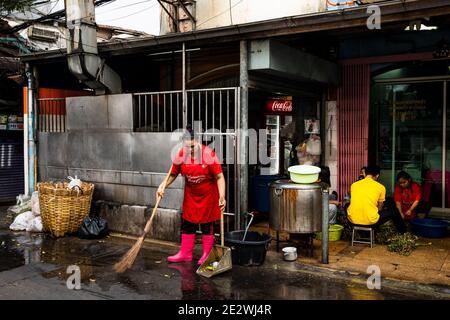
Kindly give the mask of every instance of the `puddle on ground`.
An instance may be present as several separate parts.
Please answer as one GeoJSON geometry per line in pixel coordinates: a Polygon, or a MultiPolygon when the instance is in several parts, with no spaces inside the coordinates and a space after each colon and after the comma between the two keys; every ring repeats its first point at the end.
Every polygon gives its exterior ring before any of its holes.
{"type": "Polygon", "coordinates": [[[221,299],[284,299],[293,300],[316,299],[414,299],[425,297],[406,295],[402,293],[370,290],[360,285],[336,281],[326,278],[298,272],[293,268],[273,268],[280,265],[288,266],[289,262],[267,259],[262,267],[249,267],[233,266],[233,270],[211,278],[204,278],[196,274],[196,260],[191,263],[167,264],[166,257],[176,252],[178,248],[145,245],[132,268],[122,274],[115,273],[112,267],[132,245],[132,242],[115,239],[87,240],[70,237],[56,239],[46,234],[37,234],[22,232],[0,231],[0,272],[17,268],[24,265],[45,263],[57,267],[40,274],[45,279],[59,279],[65,282],[71,274],[67,273],[67,266],[76,265],[80,267],[81,282],[90,290],[102,294],[104,298],[113,298],[119,291],[122,298],[139,296],[152,299],[194,299],[198,300],[221,299]]]}

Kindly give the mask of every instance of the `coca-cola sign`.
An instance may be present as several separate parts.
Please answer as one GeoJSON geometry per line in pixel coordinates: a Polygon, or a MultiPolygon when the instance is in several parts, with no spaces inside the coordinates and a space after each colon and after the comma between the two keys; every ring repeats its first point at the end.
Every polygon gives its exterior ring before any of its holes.
{"type": "Polygon", "coordinates": [[[266,107],[267,111],[274,112],[292,112],[293,108],[292,104],[292,100],[278,99],[267,100],[266,107]]]}

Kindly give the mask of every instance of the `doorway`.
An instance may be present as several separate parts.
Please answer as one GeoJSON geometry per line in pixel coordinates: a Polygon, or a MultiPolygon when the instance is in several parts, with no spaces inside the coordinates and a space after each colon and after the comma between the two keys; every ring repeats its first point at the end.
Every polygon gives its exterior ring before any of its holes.
{"type": "Polygon", "coordinates": [[[376,147],[372,150],[372,154],[381,168],[380,182],[386,187],[388,195],[392,195],[395,186],[397,173],[404,170],[411,175],[412,179],[422,185],[422,199],[432,205],[434,211],[444,211],[450,213],[450,145],[449,141],[450,133],[450,109],[448,101],[450,82],[448,78],[417,78],[415,79],[406,79],[379,81],[372,88],[371,100],[372,138],[376,138],[376,147]]]}

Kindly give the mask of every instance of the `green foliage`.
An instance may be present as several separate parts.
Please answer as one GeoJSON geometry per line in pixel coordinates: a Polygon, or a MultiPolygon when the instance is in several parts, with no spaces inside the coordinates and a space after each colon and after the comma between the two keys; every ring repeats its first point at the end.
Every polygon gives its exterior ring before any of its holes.
{"type": "Polygon", "coordinates": [[[0,0],[0,15],[3,16],[8,14],[13,11],[23,11],[30,7],[35,1],[36,0],[0,0]]]}
{"type": "Polygon", "coordinates": [[[418,240],[418,237],[408,232],[403,234],[398,234],[393,237],[389,239],[388,250],[392,252],[396,252],[400,254],[400,255],[409,256],[413,250],[419,245],[415,242],[418,240]]]}
{"type": "Polygon", "coordinates": [[[376,242],[380,244],[387,245],[387,248],[389,251],[399,253],[400,255],[409,256],[412,252],[419,244],[417,243],[418,237],[411,233],[407,232],[403,234],[399,234],[391,221],[379,227],[379,230],[376,234],[376,242]]]}
{"type": "Polygon", "coordinates": [[[344,228],[341,235],[341,239],[351,239],[352,231],[352,227],[350,223],[344,210],[340,210],[342,211],[338,212],[337,219],[337,223],[343,226],[344,226],[344,228]]]}
{"type": "Polygon", "coordinates": [[[395,227],[391,221],[388,222],[380,226],[378,232],[376,232],[376,243],[386,245],[384,244],[389,244],[390,240],[391,239],[398,234],[398,233],[395,227]]]}

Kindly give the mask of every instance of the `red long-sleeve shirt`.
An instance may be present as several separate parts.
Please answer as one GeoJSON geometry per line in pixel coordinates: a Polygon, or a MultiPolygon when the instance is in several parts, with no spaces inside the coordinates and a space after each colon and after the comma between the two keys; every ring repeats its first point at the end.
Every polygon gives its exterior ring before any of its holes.
{"type": "MultiPolygon", "coordinates": [[[[420,201],[422,197],[421,186],[415,182],[411,182],[410,188],[403,188],[398,185],[396,185],[394,193],[394,198],[395,202],[400,202],[401,204],[402,212],[404,213],[410,209],[412,205],[415,201],[420,201]]],[[[414,218],[416,214],[414,211],[411,216],[405,216],[405,220],[409,220],[414,218]]]]}

